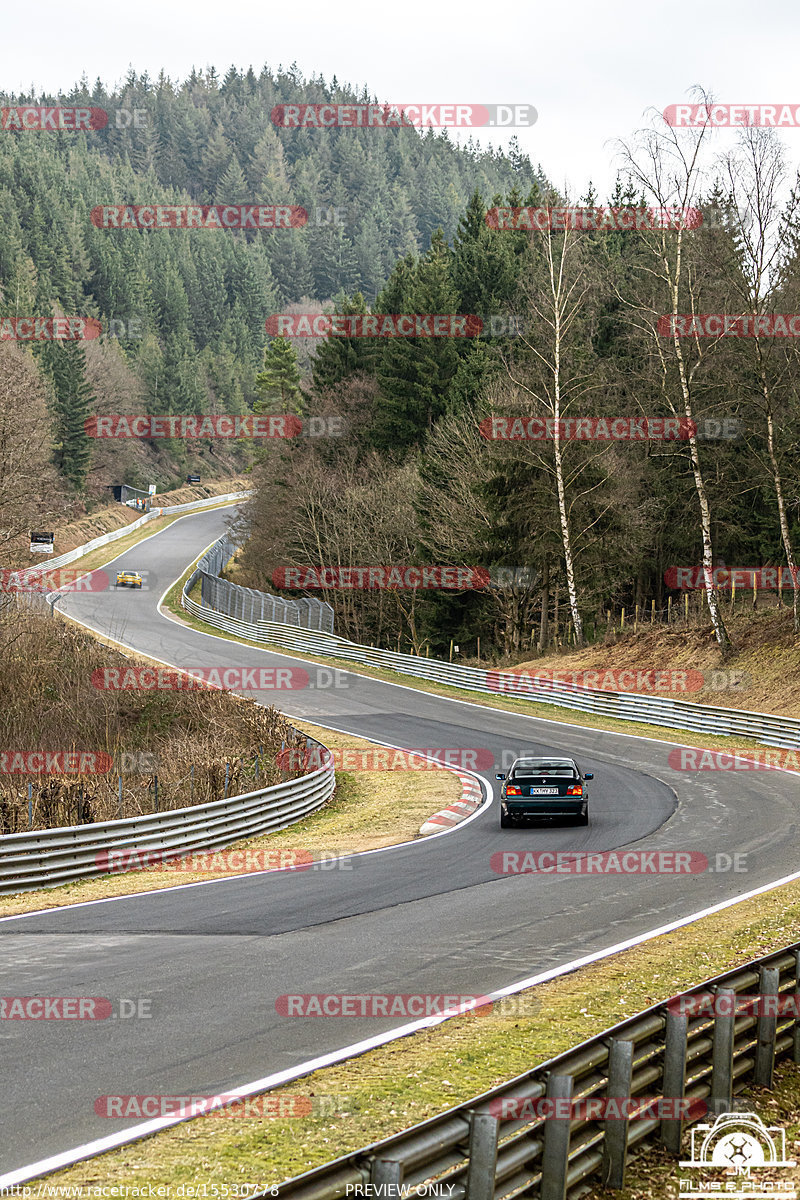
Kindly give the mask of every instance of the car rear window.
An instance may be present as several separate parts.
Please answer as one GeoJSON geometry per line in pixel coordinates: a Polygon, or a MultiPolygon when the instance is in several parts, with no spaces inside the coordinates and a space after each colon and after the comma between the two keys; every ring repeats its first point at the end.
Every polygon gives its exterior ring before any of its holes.
{"type": "Polygon", "coordinates": [[[572,764],[560,762],[542,762],[534,764],[521,764],[513,769],[511,778],[532,778],[544,775],[559,778],[577,778],[577,772],[572,764]]]}

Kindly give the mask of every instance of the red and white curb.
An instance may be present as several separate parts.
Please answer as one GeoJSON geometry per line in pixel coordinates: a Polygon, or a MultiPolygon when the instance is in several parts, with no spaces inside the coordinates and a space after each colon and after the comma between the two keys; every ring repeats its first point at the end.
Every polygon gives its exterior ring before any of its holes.
{"type": "Polygon", "coordinates": [[[430,817],[421,827],[419,831],[420,835],[428,835],[456,825],[472,814],[481,804],[483,800],[483,795],[480,782],[472,776],[456,771],[462,783],[462,799],[454,802],[430,817]]]}

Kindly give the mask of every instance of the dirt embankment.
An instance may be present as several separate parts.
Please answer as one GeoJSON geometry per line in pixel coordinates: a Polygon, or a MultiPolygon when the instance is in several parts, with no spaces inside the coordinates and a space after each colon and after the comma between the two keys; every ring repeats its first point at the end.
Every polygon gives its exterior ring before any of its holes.
{"type": "Polygon", "coordinates": [[[793,635],[791,610],[775,607],[729,618],[728,627],[734,652],[722,662],[710,624],[696,627],[654,625],[594,644],[579,651],[555,653],[527,660],[505,670],[542,675],[551,672],[567,682],[613,691],[629,690],[722,707],[759,711],[800,718],[800,646],[793,635]],[[597,672],[596,680],[579,673],[597,672]]]}
{"type": "MultiPolygon", "coordinates": [[[[112,502],[88,515],[54,530],[55,534],[55,545],[54,554],[58,556],[76,548],[95,538],[124,527],[137,519],[142,513],[121,503],[112,502]]],[[[160,508],[245,490],[252,485],[247,478],[239,478],[211,481],[207,484],[189,485],[159,495],[155,498],[160,508]]]]}

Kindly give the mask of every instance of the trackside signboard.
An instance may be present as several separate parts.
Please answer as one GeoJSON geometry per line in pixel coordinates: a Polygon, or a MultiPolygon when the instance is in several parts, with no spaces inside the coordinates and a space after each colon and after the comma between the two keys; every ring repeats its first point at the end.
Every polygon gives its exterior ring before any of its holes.
{"type": "Polygon", "coordinates": [[[39,553],[52,554],[54,550],[54,532],[30,532],[30,553],[39,553]]]}

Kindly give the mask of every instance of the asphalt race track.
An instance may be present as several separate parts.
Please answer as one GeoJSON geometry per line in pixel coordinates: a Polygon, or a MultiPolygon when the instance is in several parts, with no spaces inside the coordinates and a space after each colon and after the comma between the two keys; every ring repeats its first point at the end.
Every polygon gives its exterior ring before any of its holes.
{"type": "MultiPolygon", "coordinates": [[[[137,1123],[96,1117],[93,1102],[105,1094],[213,1095],[404,1023],[396,1018],[290,1018],[277,1015],[275,1001],[282,993],[411,993],[480,994],[604,948],[798,870],[798,777],[782,772],[682,772],[668,766],[669,744],[512,715],[343,672],[338,687],[257,693],[291,714],[398,746],[490,749],[498,768],[514,753],[567,752],[593,773],[590,826],[500,829],[496,800],[453,833],[345,860],[346,869],[263,874],[0,921],[0,994],[7,996],[93,996],[151,1000],[151,1018],[87,1021],[0,1021],[0,1174],[137,1123]],[[498,850],[607,850],[635,843],[638,850],[696,850],[709,856],[746,854],[746,873],[708,872],[691,875],[498,875],[489,862],[498,850]]],[[[111,577],[120,566],[147,571],[148,590],[82,592],[62,599],[60,610],[154,658],[176,666],[305,666],[315,682],[317,666],[194,631],[157,612],[157,601],[181,570],[224,531],[230,509],[187,516],[126,553],[107,569],[111,577]]]]}

